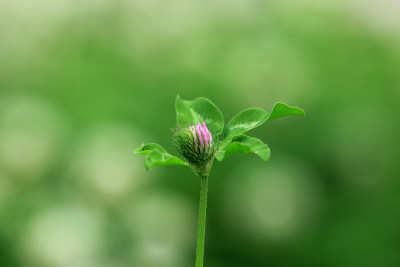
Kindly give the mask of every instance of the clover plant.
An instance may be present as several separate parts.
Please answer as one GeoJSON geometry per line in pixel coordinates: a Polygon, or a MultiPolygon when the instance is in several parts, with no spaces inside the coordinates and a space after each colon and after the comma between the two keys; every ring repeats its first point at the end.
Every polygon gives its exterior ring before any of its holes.
{"type": "Polygon", "coordinates": [[[262,160],[267,161],[270,156],[270,148],[260,140],[256,138],[244,135],[248,131],[259,126],[268,121],[282,117],[292,115],[306,115],[302,109],[295,107],[291,107],[283,103],[277,103],[269,114],[261,108],[250,108],[239,113],[230,120],[225,127],[223,117],[216,105],[206,98],[200,97],[193,100],[184,100],[177,95],[175,106],[177,115],[177,125],[172,130],[172,139],[176,149],[179,153],[182,159],[168,153],[161,145],[154,143],[144,144],[133,152],[145,155],[145,167],[148,171],[153,167],[157,166],[172,165],[181,165],[190,168],[194,173],[200,177],[200,196],[197,239],[196,260],[196,267],[203,267],[207,199],[208,179],[214,160],[221,161],[234,152],[254,154],[259,156],[262,160]]]}

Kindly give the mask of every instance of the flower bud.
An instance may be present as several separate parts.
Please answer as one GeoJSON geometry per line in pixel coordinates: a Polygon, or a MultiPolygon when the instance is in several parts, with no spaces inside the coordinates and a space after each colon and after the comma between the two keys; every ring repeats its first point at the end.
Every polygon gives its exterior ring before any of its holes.
{"type": "Polygon", "coordinates": [[[186,159],[192,164],[199,165],[209,160],[213,157],[215,151],[212,140],[212,136],[206,126],[205,122],[202,122],[202,124],[198,123],[198,124],[194,126],[178,127],[173,130],[173,138],[174,144],[178,152],[186,159]]]}

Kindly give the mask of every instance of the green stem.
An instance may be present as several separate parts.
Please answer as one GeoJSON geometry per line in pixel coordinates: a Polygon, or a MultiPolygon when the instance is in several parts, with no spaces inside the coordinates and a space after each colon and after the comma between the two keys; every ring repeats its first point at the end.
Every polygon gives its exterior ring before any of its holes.
{"type": "Polygon", "coordinates": [[[204,255],[205,234],[206,220],[207,197],[208,183],[208,176],[201,176],[200,195],[199,211],[198,224],[197,242],[196,257],[196,267],[203,267],[204,255]]]}

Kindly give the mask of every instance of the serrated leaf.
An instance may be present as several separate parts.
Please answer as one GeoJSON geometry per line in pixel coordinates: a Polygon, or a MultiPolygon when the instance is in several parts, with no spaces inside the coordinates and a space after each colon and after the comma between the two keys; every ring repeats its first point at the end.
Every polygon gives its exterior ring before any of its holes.
{"type": "Polygon", "coordinates": [[[201,97],[195,99],[191,101],[189,100],[184,100],[178,95],[176,99],[176,104],[175,104],[177,116],[177,124],[180,125],[188,123],[198,124],[197,123],[205,122],[209,130],[214,137],[221,133],[223,129],[224,125],[223,117],[221,113],[217,107],[209,100],[205,98],[201,97]]]}
{"type": "Polygon", "coordinates": [[[244,133],[261,125],[267,121],[286,116],[293,115],[305,115],[305,113],[302,109],[295,107],[291,107],[283,103],[277,103],[270,114],[262,109],[258,108],[253,108],[245,110],[234,116],[227,124],[222,138],[220,147],[224,147],[230,143],[232,139],[236,136],[244,133]]]}
{"type": "Polygon", "coordinates": [[[216,156],[217,160],[221,161],[233,153],[237,152],[242,153],[246,153],[258,155],[259,157],[265,161],[269,160],[270,155],[270,151],[269,147],[260,140],[256,138],[251,137],[244,135],[240,135],[233,138],[231,143],[227,146],[219,151],[216,156]]]}
{"type": "Polygon", "coordinates": [[[176,157],[169,154],[161,145],[154,143],[149,143],[151,144],[147,144],[143,145],[134,151],[135,152],[133,153],[146,155],[145,162],[145,166],[146,170],[150,170],[153,167],[157,166],[178,165],[183,165],[188,166],[188,164],[180,159],[176,157]]]}

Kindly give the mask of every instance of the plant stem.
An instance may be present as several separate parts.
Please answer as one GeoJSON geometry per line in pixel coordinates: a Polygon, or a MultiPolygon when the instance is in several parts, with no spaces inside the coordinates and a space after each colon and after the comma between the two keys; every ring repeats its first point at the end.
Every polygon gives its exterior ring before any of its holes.
{"type": "Polygon", "coordinates": [[[207,197],[208,185],[208,176],[201,176],[200,193],[199,211],[198,222],[197,244],[196,255],[196,267],[203,267],[204,255],[205,234],[206,220],[207,197]]]}

